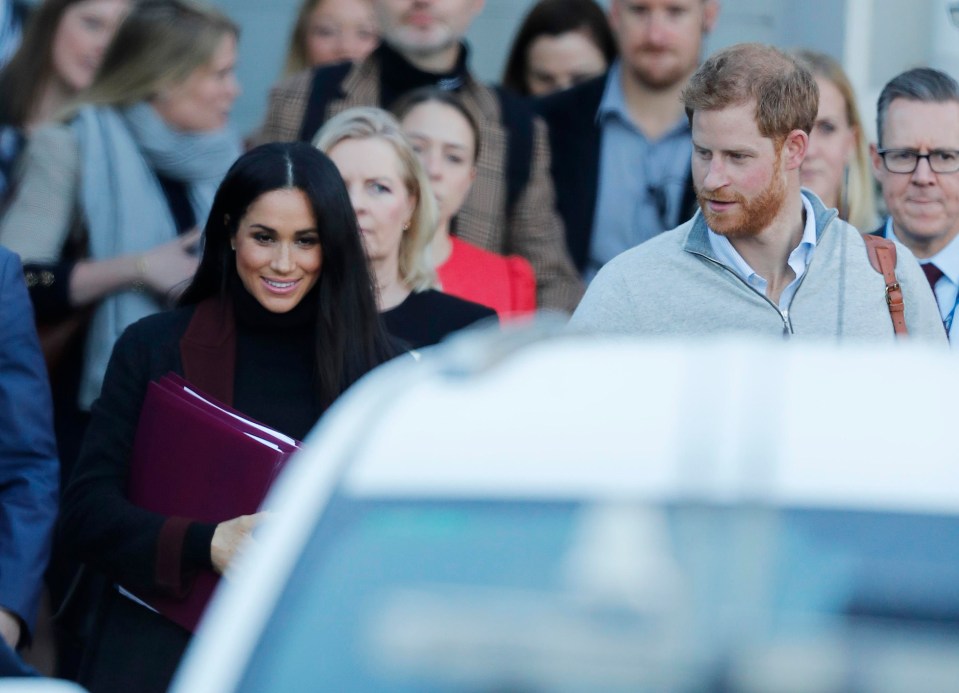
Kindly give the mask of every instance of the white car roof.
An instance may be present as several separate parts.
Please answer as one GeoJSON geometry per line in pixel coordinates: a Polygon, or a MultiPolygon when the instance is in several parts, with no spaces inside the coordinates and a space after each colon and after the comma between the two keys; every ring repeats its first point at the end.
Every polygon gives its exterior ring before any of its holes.
{"type": "Polygon", "coordinates": [[[954,448],[955,415],[952,401],[959,390],[959,362],[953,352],[914,345],[848,346],[740,339],[694,342],[600,339],[565,335],[512,348],[502,346],[523,337],[473,335],[424,353],[422,360],[400,359],[365,377],[329,411],[277,483],[265,506],[276,514],[263,529],[261,547],[245,556],[232,584],[216,595],[201,632],[171,690],[230,691],[284,582],[334,488],[362,497],[682,500],[959,513],[959,466],[954,448]]]}
{"type": "MultiPolygon", "coordinates": [[[[420,363],[425,373],[406,385],[366,428],[343,483],[357,494],[505,497],[697,497],[722,502],[766,499],[770,502],[959,511],[959,466],[952,452],[955,428],[954,398],[959,391],[959,361],[951,351],[901,347],[846,347],[739,340],[685,344],[673,341],[603,340],[569,337],[533,345],[473,375],[420,363]]],[[[319,464],[324,452],[317,444],[301,464],[319,464]]]]}

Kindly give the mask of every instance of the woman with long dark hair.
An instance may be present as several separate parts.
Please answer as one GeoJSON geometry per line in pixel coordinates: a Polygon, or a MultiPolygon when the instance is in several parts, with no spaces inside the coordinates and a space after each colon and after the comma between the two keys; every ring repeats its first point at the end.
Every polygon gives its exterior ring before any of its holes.
{"type": "Polygon", "coordinates": [[[541,0],[534,5],[521,24],[510,50],[502,80],[503,87],[527,96],[541,96],[567,88],[603,73],[617,56],[616,42],[603,9],[593,0],[541,0]]]}
{"type": "Polygon", "coordinates": [[[185,594],[196,571],[224,572],[261,517],[250,514],[215,524],[158,515],[131,504],[126,495],[131,449],[149,383],[171,372],[183,376],[206,394],[289,436],[302,439],[339,394],[367,372],[396,353],[379,320],[373,290],[349,197],[335,166],[321,153],[303,142],[260,146],[241,157],[229,170],[215,197],[205,229],[206,242],[197,274],[175,310],[144,318],[127,329],[115,345],[100,396],[92,407],[90,424],[73,479],[66,491],[61,514],[61,541],[81,559],[110,579],[80,679],[91,691],[164,691],[189,639],[189,632],[129,596],[127,590],[139,594],[185,594]]]}

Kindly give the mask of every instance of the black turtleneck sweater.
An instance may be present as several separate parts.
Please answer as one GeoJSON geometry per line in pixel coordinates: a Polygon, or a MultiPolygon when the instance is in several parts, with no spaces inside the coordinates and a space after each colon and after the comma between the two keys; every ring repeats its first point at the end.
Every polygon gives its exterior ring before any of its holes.
{"type": "Polygon", "coordinates": [[[380,104],[388,109],[399,96],[413,89],[428,86],[436,86],[445,90],[456,91],[468,80],[468,47],[462,43],[457,61],[452,70],[446,73],[433,73],[424,71],[413,65],[402,55],[384,42],[374,51],[379,60],[381,72],[380,89],[380,104]]]}
{"type": "Polygon", "coordinates": [[[317,307],[317,290],[316,286],[292,311],[280,314],[268,311],[238,283],[233,290],[237,335],[236,372],[234,378],[234,408],[255,419],[301,441],[314,425],[321,413],[315,390],[315,353],[314,348],[317,307]]]}

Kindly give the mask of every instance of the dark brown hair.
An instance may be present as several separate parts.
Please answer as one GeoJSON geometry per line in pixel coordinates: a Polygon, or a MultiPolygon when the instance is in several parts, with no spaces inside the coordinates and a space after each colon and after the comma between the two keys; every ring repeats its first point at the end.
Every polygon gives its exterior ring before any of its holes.
{"type": "Polygon", "coordinates": [[[608,66],[617,56],[616,42],[604,12],[594,0],[540,0],[526,16],[518,31],[511,48],[502,79],[503,87],[524,95],[530,94],[526,81],[529,47],[540,36],[556,36],[570,32],[581,32],[593,42],[603,55],[608,66]]]}
{"type": "Polygon", "coordinates": [[[180,305],[191,305],[213,296],[227,296],[231,282],[239,281],[231,241],[250,206],[263,195],[276,190],[300,190],[308,199],[320,240],[323,267],[319,275],[314,357],[316,395],[324,409],[343,391],[367,372],[394,355],[396,350],[380,321],[376,306],[374,283],[368,267],[351,201],[340,174],[328,157],[307,143],[269,143],[250,150],[234,163],[220,184],[204,229],[205,239],[203,254],[194,278],[179,301],[180,305]]]}

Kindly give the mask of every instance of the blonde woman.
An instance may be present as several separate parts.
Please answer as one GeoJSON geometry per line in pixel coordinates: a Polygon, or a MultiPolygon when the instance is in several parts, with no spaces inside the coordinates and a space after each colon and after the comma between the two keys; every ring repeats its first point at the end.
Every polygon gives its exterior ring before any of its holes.
{"type": "Polygon", "coordinates": [[[317,134],[314,144],[334,162],[346,184],[357,219],[361,237],[376,286],[378,308],[389,332],[413,348],[435,344],[448,334],[495,314],[492,309],[438,292],[430,247],[437,224],[437,207],[425,173],[411,145],[393,116],[378,108],[362,107],[348,110],[330,119],[317,134]]]}
{"type": "Polygon", "coordinates": [[[814,74],[820,93],[819,108],[807,155],[801,167],[802,184],[817,194],[828,208],[836,208],[841,218],[864,233],[871,232],[879,222],[876,212],[875,190],[869,160],[868,146],[851,83],[839,64],[827,55],[810,51],[799,51],[794,55],[814,74]]]}
{"type": "MultiPolygon", "coordinates": [[[[204,220],[219,182],[240,152],[239,140],[225,125],[238,91],[234,70],[238,29],[223,13],[191,0],[142,0],[134,3],[107,50],[95,80],[61,121],[36,130],[23,154],[17,185],[0,223],[0,242],[21,256],[38,320],[45,334],[64,334],[54,386],[54,405],[59,417],[57,435],[65,479],[77,454],[91,405],[98,395],[114,342],[129,324],[169,306],[173,295],[192,277],[197,265],[198,224],[204,220]]],[[[55,350],[48,350],[49,361],[56,360],[55,350]]]]}

